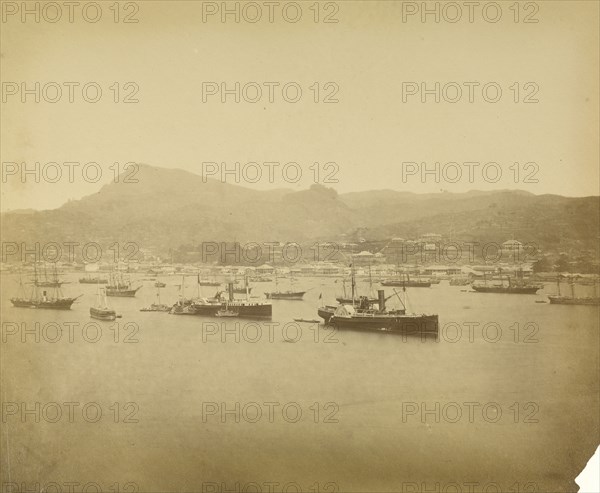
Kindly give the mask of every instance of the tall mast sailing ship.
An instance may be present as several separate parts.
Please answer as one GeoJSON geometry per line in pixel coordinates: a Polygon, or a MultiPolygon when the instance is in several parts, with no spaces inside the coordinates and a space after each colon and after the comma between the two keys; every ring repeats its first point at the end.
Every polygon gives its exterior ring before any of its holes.
{"type": "Polygon", "coordinates": [[[272,292],[265,292],[266,299],[287,300],[302,300],[306,291],[297,291],[289,290],[283,291],[279,290],[278,284],[278,280],[277,275],[275,278],[276,290],[272,292]]]}
{"type": "Polygon", "coordinates": [[[598,280],[594,279],[594,296],[588,297],[575,296],[575,289],[572,277],[569,281],[571,296],[565,296],[561,295],[560,280],[560,274],[557,278],[557,295],[549,295],[548,297],[551,304],[581,305],[600,305],[600,298],[598,295],[598,280]]]}
{"type": "Polygon", "coordinates": [[[38,279],[37,284],[38,287],[48,287],[59,288],[65,283],[59,280],[57,271],[56,264],[53,265],[53,271],[51,279],[48,276],[46,263],[44,263],[43,274],[43,280],[38,279]]]}
{"type": "Polygon", "coordinates": [[[46,309],[69,310],[74,302],[82,295],[75,297],[64,297],[60,287],[61,283],[57,283],[48,289],[39,289],[47,286],[42,286],[38,280],[37,265],[34,264],[34,276],[33,287],[30,296],[26,297],[21,277],[19,293],[21,296],[14,297],[10,299],[13,306],[23,308],[37,308],[46,309]]]}
{"type": "MultiPolygon", "coordinates": [[[[351,295],[349,298],[346,289],[346,279],[342,279],[343,289],[343,296],[336,297],[336,301],[343,304],[355,303],[355,302],[360,296],[357,288],[354,268],[352,263],[351,268],[351,295]]],[[[369,265],[369,287],[370,285],[369,293],[372,293],[372,282],[371,269],[369,265]]],[[[371,303],[376,303],[379,299],[375,297],[367,297],[368,301],[371,303]]]]}
{"type": "Polygon", "coordinates": [[[113,271],[110,275],[109,283],[106,287],[106,295],[110,297],[135,297],[136,293],[142,286],[134,288],[132,286],[129,278],[125,279],[122,273],[120,273],[113,271]]]}

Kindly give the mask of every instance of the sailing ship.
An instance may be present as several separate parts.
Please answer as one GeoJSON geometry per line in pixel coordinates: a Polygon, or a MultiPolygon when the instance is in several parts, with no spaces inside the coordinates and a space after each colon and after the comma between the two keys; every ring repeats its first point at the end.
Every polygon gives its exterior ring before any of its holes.
{"type": "Polygon", "coordinates": [[[575,291],[574,282],[571,277],[569,281],[571,296],[562,296],[560,286],[560,274],[557,278],[557,295],[549,295],[548,297],[551,304],[583,305],[600,305],[600,298],[598,295],[598,281],[595,279],[594,286],[594,296],[588,297],[575,296],[575,291]]]}
{"type": "Polygon", "coordinates": [[[160,294],[160,287],[157,287],[157,303],[153,303],[148,307],[141,308],[140,311],[145,312],[168,312],[171,310],[171,306],[161,303],[160,294]]]}
{"type": "Polygon", "coordinates": [[[279,278],[275,277],[276,291],[272,292],[265,292],[266,299],[285,300],[302,300],[306,291],[297,291],[289,290],[283,291],[279,290],[278,285],[278,279],[279,278]]]}
{"type": "Polygon", "coordinates": [[[109,308],[107,303],[106,288],[102,288],[98,287],[97,294],[97,307],[90,307],[90,316],[95,319],[109,321],[113,321],[117,318],[117,314],[114,310],[109,308]]]}
{"type": "Polygon", "coordinates": [[[110,281],[106,288],[106,295],[110,297],[135,297],[136,293],[143,286],[139,286],[133,289],[129,278],[125,279],[122,273],[111,272],[110,277],[110,281]]]}
{"type": "Polygon", "coordinates": [[[59,288],[65,283],[59,280],[57,270],[56,263],[53,264],[53,274],[51,278],[48,277],[47,268],[46,263],[44,263],[43,274],[43,280],[38,278],[36,282],[38,287],[46,287],[59,288]]]}
{"type": "Polygon", "coordinates": [[[19,283],[20,285],[19,292],[22,296],[13,297],[10,300],[13,306],[23,308],[39,308],[46,309],[69,310],[73,304],[81,295],[75,298],[63,296],[61,289],[59,284],[53,286],[51,291],[44,289],[40,290],[41,287],[38,278],[37,271],[37,267],[34,263],[34,278],[32,291],[28,299],[25,295],[25,291],[21,277],[19,283]]]}
{"type": "Polygon", "coordinates": [[[523,273],[521,269],[515,274],[515,280],[513,281],[510,276],[506,276],[507,285],[502,282],[502,284],[498,284],[488,285],[486,277],[484,273],[484,280],[483,284],[474,282],[471,286],[476,292],[485,293],[514,294],[535,294],[544,286],[530,283],[524,280],[523,273]]]}
{"type": "MultiPolygon", "coordinates": [[[[357,289],[354,269],[352,264],[351,267],[351,296],[349,297],[346,291],[346,279],[342,279],[343,289],[343,296],[336,297],[336,301],[342,304],[347,304],[351,303],[354,304],[354,301],[360,296],[357,289]]],[[[371,269],[369,265],[369,284],[370,288],[369,292],[372,293],[372,282],[371,269]]],[[[379,300],[374,297],[367,297],[368,301],[371,303],[375,303],[379,300]]]]}

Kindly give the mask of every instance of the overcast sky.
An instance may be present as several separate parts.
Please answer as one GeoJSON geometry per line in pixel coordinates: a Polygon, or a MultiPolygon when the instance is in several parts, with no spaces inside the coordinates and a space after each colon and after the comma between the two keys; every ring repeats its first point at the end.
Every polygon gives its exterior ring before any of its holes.
{"type": "MultiPolygon", "coordinates": [[[[85,22],[78,10],[69,24],[67,7],[57,23],[22,21],[19,13],[7,17],[2,26],[2,78],[5,92],[15,90],[13,85],[55,82],[64,87],[60,101],[21,102],[21,94],[7,95],[2,107],[2,163],[27,163],[98,162],[104,170],[98,183],[86,183],[78,169],[71,184],[66,169],[58,183],[35,183],[33,175],[3,175],[1,209],[52,208],[94,192],[113,178],[114,163],[138,162],[202,173],[202,163],[297,162],[303,175],[297,183],[286,181],[277,167],[271,184],[266,166],[259,183],[239,183],[258,188],[286,187],[303,190],[316,180],[343,192],[388,188],[418,192],[485,190],[509,188],[571,196],[599,195],[598,2],[539,2],[538,23],[522,23],[528,12],[522,10],[517,24],[509,2],[502,2],[502,18],[496,23],[486,22],[478,9],[471,24],[466,6],[459,22],[435,21],[430,15],[423,24],[418,13],[403,20],[403,2],[339,2],[339,12],[321,4],[320,21],[329,13],[338,23],[314,23],[313,2],[301,2],[302,18],[296,23],[286,22],[277,8],[272,23],[268,23],[268,7],[260,2],[264,17],[255,24],[229,16],[224,24],[218,14],[202,20],[202,2],[139,2],[138,23],[114,23],[110,3],[102,3],[102,18],[96,23],[85,22]],[[226,82],[229,88],[254,82],[264,88],[260,103],[222,101],[219,94],[202,99],[205,82],[226,82]],[[463,87],[462,98],[454,103],[430,95],[424,104],[419,93],[402,99],[405,82],[449,85],[446,98],[454,98],[456,85],[463,87]],[[95,81],[103,90],[101,99],[94,104],[83,101],[81,85],[95,81]],[[403,162],[427,163],[430,169],[440,162],[440,182],[403,162]],[[137,103],[115,103],[115,82],[119,83],[119,99],[132,92],[131,81],[138,86],[137,103]],[[296,83],[303,91],[298,103],[285,102],[280,88],[291,81],[287,96],[294,99],[296,83]],[[481,87],[490,82],[487,95],[492,100],[498,85],[503,91],[497,103],[485,102],[481,87]],[[484,163],[497,162],[503,175],[493,184],[498,167],[487,167],[488,181],[481,176],[484,163]],[[80,82],[71,104],[65,82],[80,82]],[[271,104],[265,82],[279,82],[271,104]],[[338,103],[314,103],[318,86],[320,101],[328,95],[338,103]],[[477,82],[471,104],[465,82],[477,82]],[[476,162],[472,183],[465,162],[476,162]],[[456,166],[443,164],[456,161],[464,173],[457,179],[456,166]],[[316,177],[314,163],[319,161],[321,173],[316,177]],[[539,102],[523,103],[526,96],[539,102]]],[[[248,86],[246,96],[253,99],[255,86],[248,86]]],[[[48,85],[47,98],[55,98],[55,91],[48,85]]],[[[255,168],[246,168],[247,176],[255,177],[255,168]]]]}

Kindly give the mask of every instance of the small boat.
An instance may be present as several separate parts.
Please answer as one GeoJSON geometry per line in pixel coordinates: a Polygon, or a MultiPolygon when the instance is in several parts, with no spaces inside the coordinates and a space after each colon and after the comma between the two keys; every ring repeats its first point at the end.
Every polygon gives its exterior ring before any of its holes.
{"type": "Polygon", "coordinates": [[[154,286],[158,288],[162,288],[166,287],[166,283],[158,281],[157,280],[154,284],[154,286]]]}
{"type": "Polygon", "coordinates": [[[161,303],[160,296],[160,289],[158,286],[157,291],[157,303],[153,303],[148,307],[141,308],[140,311],[145,312],[170,312],[172,307],[161,303]]]}
{"type": "Polygon", "coordinates": [[[308,319],[298,318],[294,318],[295,323],[296,322],[309,323],[320,323],[320,321],[316,319],[308,319]]]}
{"type": "Polygon", "coordinates": [[[219,309],[215,314],[215,316],[220,317],[239,317],[239,312],[227,309],[219,309]]]}
{"type": "Polygon", "coordinates": [[[170,312],[172,307],[164,304],[156,304],[154,303],[147,307],[142,308],[138,311],[145,312],[170,312]]]}
{"type": "Polygon", "coordinates": [[[109,308],[107,304],[106,292],[106,288],[98,288],[97,297],[97,307],[90,307],[90,316],[95,319],[107,321],[113,321],[117,318],[117,314],[114,310],[109,308]]]}
{"type": "Polygon", "coordinates": [[[79,278],[79,283],[84,284],[108,284],[108,279],[104,278],[96,277],[92,277],[88,275],[88,276],[81,278],[79,278]]]}

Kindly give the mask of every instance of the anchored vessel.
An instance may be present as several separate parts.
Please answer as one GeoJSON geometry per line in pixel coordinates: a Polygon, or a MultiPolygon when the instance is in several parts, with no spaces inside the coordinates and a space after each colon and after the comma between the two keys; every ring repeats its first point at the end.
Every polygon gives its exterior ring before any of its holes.
{"type": "Polygon", "coordinates": [[[222,292],[217,292],[215,296],[211,298],[186,299],[182,297],[172,308],[170,314],[180,315],[219,316],[232,316],[224,312],[232,312],[237,314],[236,316],[243,318],[271,318],[272,314],[272,305],[270,302],[258,300],[255,301],[250,299],[248,293],[245,300],[234,298],[234,291],[233,282],[228,282],[228,298],[227,300],[222,292]]]}
{"type": "Polygon", "coordinates": [[[597,285],[597,281],[594,282],[594,297],[576,297],[575,294],[574,283],[572,277],[569,281],[571,296],[562,296],[560,288],[560,275],[557,279],[557,295],[549,295],[548,297],[551,304],[583,305],[600,305],[600,297],[598,297],[597,285]]]}
{"type": "Polygon", "coordinates": [[[287,300],[302,300],[304,295],[307,291],[297,291],[289,290],[283,291],[279,290],[278,285],[278,279],[276,276],[275,280],[276,286],[276,291],[272,292],[265,292],[266,299],[287,300]]]}
{"type": "Polygon", "coordinates": [[[57,271],[56,264],[53,265],[53,272],[50,278],[48,276],[46,264],[44,262],[43,276],[43,280],[39,279],[35,281],[38,287],[45,287],[60,288],[64,282],[59,280],[57,271]]]}
{"type": "Polygon", "coordinates": [[[483,284],[472,283],[471,288],[477,292],[484,293],[517,294],[536,294],[543,286],[526,282],[523,277],[522,270],[517,275],[514,281],[511,280],[510,276],[506,276],[508,284],[506,285],[503,283],[499,285],[488,285],[485,275],[483,284]]]}
{"type": "Polygon", "coordinates": [[[22,279],[20,279],[20,287],[19,291],[22,296],[18,296],[10,299],[11,303],[16,307],[67,310],[71,308],[71,306],[79,297],[64,297],[60,288],[60,283],[56,284],[50,289],[40,289],[40,285],[37,274],[37,266],[34,265],[34,278],[32,291],[28,299],[25,295],[25,291],[23,286],[22,279]]]}
{"type": "Polygon", "coordinates": [[[110,297],[134,297],[141,286],[133,288],[129,279],[125,279],[121,273],[118,274],[113,272],[110,276],[110,282],[106,289],[106,295],[110,297]]]}
{"type": "Polygon", "coordinates": [[[147,312],[169,312],[171,309],[171,307],[165,304],[162,304],[160,298],[160,288],[157,288],[157,303],[152,303],[149,307],[141,308],[140,311],[147,312]]]}
{"type": "Polygon", "coordinates": [[[97,298],[97,303],[96,307],[90,307],[90,316],[95,319],[102,320],[114,321],[117,317],[116,312],[112,309],[108,307],[106,293],[106,289],[98,287],[97,298]]]}
{"type": "Polygon", "coordinates": [[[404,334],[438,334],[438,315],[432,314],[406,314],[405,309],[393,310],[387,310],[385,306],[386,300],[384,290],[378,290],[378,301],[377,305],[369,303],[363,296],[358,305],[339,305],[329,319],[329,324],[342,329],[357,329],[396,332],[404,334]]]}
{"type": "MultiPolygon", "coordinates": [[[[351,265],[351,296],[348,296],[346,289],[346,280],[344,279],[342,280],[344,295],[339,297],[335,297],[337,302],[343,304],[354,304],[359,295],[357,288],[355,279],[355,275],[353,267],[351,265]]],[[[369,267],[369,283],[370,289],[369,291],[371,295],[373,291],[373,285],[370,266],[369,267]]],[[[374,297],[368,297],[368,301],[371,303],[377,303],[378,298],[374,297]]]]}
{"type": "Polygon", "coordinates": [[[393,279],[385,280],[380,283],[383,286],[394,287],[430,287],[432,283],[430,280],[418,279],[411,279],[407,273],[406,278],[398,279],[393,279]]]}
{"type": "Polygon", "coordinates": [[[108,284],[108,279],[98,277],[94,277],[86,276],[88,277],[81,278],[79,279],[79,283],[84,284],[108,284]]]}

